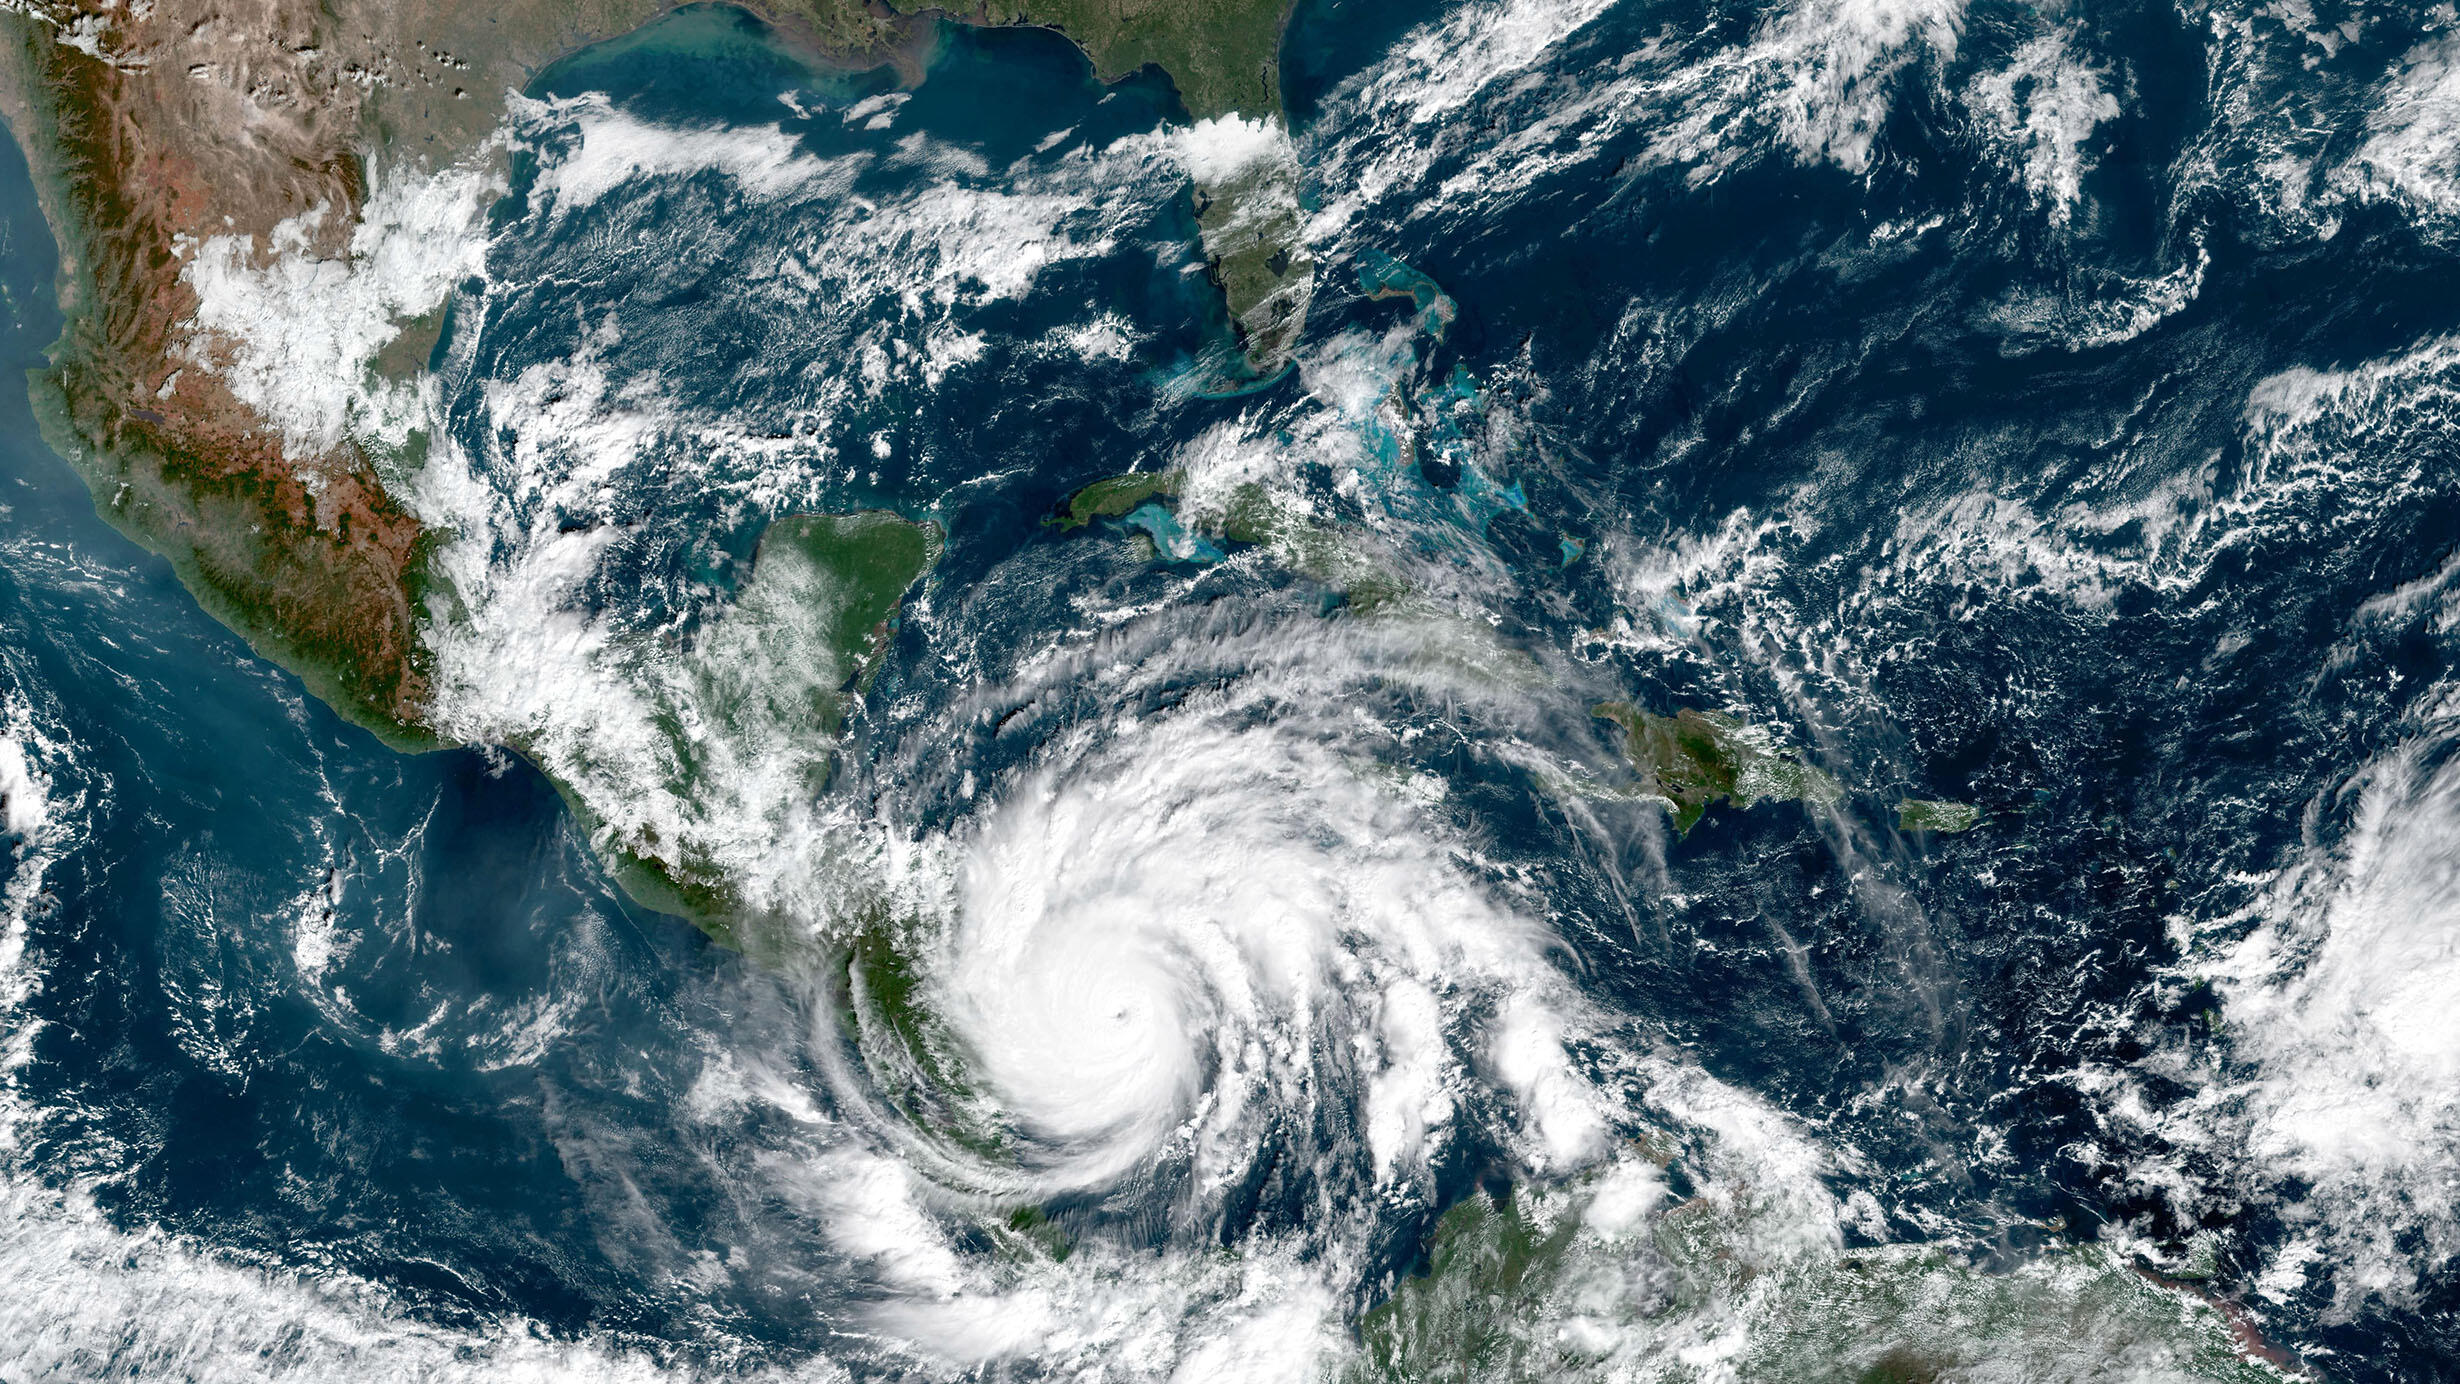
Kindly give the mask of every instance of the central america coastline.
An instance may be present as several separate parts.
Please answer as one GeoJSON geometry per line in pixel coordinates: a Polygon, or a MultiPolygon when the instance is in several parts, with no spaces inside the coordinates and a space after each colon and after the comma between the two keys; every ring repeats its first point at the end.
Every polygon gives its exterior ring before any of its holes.
{"type": "MultiPolygon", "coordinates": [[[[937,1375],[979,1368],[1420,1375],[1466,1339],[1498,1367],[1697,1373],[1733,1357],[1771,1375],[2061,1358],[2087,1373],[2122,1360],[2188,1377],[2269,1377],[2261,1334],[2205,1299],[2194,1248],[2084,1237],[2074,1190],[1887,1144],[1886,1125],[1796,1091],[1773,1049],[1896,1025],[1877,1047],[1950,1050],[1961,963],[1920,957],[1947,930],[1883,888],[1927,889],[1931,861],[1998,860],[2055,789],[1886,763],[1886,730],[1840,749],[1762,690],[1721,696],[1710,656],[1664,686],[1636,686],[1627,658],[1687,659],[1732,607],[1601,523],[1584,446],[1540,405],[1549,376],[1513,353],[1511,274],[1384,213],[1331,207],[1320,317],[1288,378],[1244,395],[1218,388],[1227,333],[1189,216],[1185,136],[1152,86],[1103,90],[1064,43],[1023,34],[960,39],[919,88],[805,86],[709,109],[708,54],[649,35],[530,94],[503,200],[470,199],[484,273],[460,282],[412,407],[438,424],[398,477],[459,550],[445,567],[468,615],[437,669],[455,737],[534,755],[580,806],[506,758],[384,759],[269,674],[245,673],[299,736],[268,755],[319,767],[276,864],[234,863],[209,828],[167,829],[161,931],[126,934],[163,1012],[128,1024],[184,1064],[207,1124],[213,1088],[353,1090],[320,1161],[261,1124],[191,1151],[124,1119],[145,1103],[44,1058],[38,1110],[105,1167],[158,1139],[154,1181],[57,1214],[119,1256],[113,1216],[194,1236],[147,1251],[181,1279],[337,1268],[354,1284],[312,1332],[275,1313],[307,1372],[357,1338],[647,1371],[646,1342],[688,1342],[693,1361],[937,1375]],[[1800,915],[1755,917],[1724,995],[1645,957],[1682,868],[1730,883],[1798,874],[1888,923],[1865,945],[1909,975],[1900,1004],[1845,998],[1800,915]],[[632,843],[702,850],[730,915],[826,933],[825,946],[731,958],[607,892],[632,843]],[[913,529],[880,582],[900,599],[843,629],[797,629],[794,610],[834,600],[836,526],[888,513],[913,529]],[[213,1205],[218,1177],[177,1168],[255,1168],[252,1192],[213,1205]],[[1341,250],[1336,234],[1363,223],[1405,257],[1341,250]],[[1624,627],[1593,617],[1602,568],[1624,627]],[[782,521],[812,544],[763,549],[782,521]]],[[[97,814],[155,772],[87,749],[58,694],[12,703],[23,802],[97,814]]],[[[2259,443],[2361,389],[2272,373],[2250,431],[2259,443]]],[[[1326,139],[1305,152],[1346,176],[1378,152],[1326,139]]],[[[2374,782],[2430,796],[2432,763],[2374,782]]]]}

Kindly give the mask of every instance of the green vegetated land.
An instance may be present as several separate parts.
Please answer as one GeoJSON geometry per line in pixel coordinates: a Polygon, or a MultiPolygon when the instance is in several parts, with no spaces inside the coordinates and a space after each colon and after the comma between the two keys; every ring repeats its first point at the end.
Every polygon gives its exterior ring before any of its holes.
{"type": "Polygon", "coordinates": [[[1082,528],[1098,518],[1117,518],[1126,515],[1151,499],[1177,497],[1183,484],[1183,474],[1176,469],[1157,472],[1130,473],[1099,480],[1070,495],[1062,512],[1044,522],[1066,533],[1082,528]]]}
{"type": "MultiPolygon", "coordinates": [[[[167,0],[111,12],[79,47],[58,40],[80,15],[66,0],[36,0],[0,16],[0,101],[28,155],[63,261],[64,334],[34,386],[47,441],[77,464],[108,520],[170,561],[201,604],[342,713],[404,751],[438,747],[426,724],[422,600],[434,538],[394,500],[354,443],[325,458],[294,459],[184,351],[191,305],[175,244],[219,233],[264,235],[281,219],[329,206],[327,256],[339,252],[367,190],[362,143],[441,164],[466,154],[498,126],[504,97],[562,52],[631,32],[675,7],[660,0],[555,0],[507,9],[440,0],[336,0],[260,29],[219,23],[208,0],[167,0]],[[234,130],[192,88],[248,72],[299,102],[281,128],[234,130]],[[333,71],[373,80],[327,81],[333,71]]],[[[943,12],[916,2],[889,9],[854,0],[746,0],[745,7],[815,53],[851,67],[891,62],[917,80],[931,13],[971,23],[1046,25],[1079,44],[1106,78],[1152,63],[1172,79],[1191,115],[1279,115],[1276,55],[1288,0],[1017,0],[943,12]]],[[[442,320],[433,313],[407,323],[375,368],[395,376],[422,366],[442,320]]],[[[1259,317],[1255,299],[1271,293],[1242,270],[1225,278],[1232,318],[1283,342],[1287,315],[1259,317]]]]}
{"type": "Polygon", "coordinates": [[[1095,519],[1123,519],[1147,504],[1168,502],[1176,517],[1183,517],[1189,533],[1240,547],[1261,548],[1289,572],[1336,593],[1353,614],[1372,613],[1404,597],[1409,591],[1406,581],[1358,551],[1337,529],[1280,504],[1263,485],[1249,481],[1233,488],[1226,499],[1215,506],[1176,516],[1177,502],[1184,488],[1184,475],[1175,471],[1113,475],[1076,490],[1046,522],[1063,533],[1073,533],[1089,526],[1095,519]]]}
{"type": "MultiPolygon", "coordinates": [[[[1223,114],[1276,115],[1281,107],[1276,54],[1291,4],[1289,0],[986,0],[978,8],[951,10],[967,22],[1045,26],[1065,34],[1088,54],[1102,79],[1114,80],[1149,64],[1168,74],[1194,119],[1223,114]]],[[[892,0],[899,10],[911,13],[934,7],[921,0],[892,0]]]]}
{"type": "Polygon", "coordinates": [[[2055,1249],[2010,1273],[1982,1270],[1927,1245],[1836,1251],[1805,1243],[1749,1203],[1704,1197],[1674,1206],[1625,1234],[1602,1237],[1582,1227],[1582,1187],[1550,1192],[1528,1188],[1501,1199],[1475,1193],[1440,1217],[1424,1265],[1359,1322],[1363,1352],[1347,1384],[1641,1379],[1679,1384],[1727,1374],[1768,1384],[1936,1384],[1988,1368],[1994,1377],[2078,1381],[2137,1376],[2154,1360],[2165,1377],[2243,1384],[2276,1384],[2290,1377],[2242,1354],[2229,1317],[2192,1294],[2164,1287],[2109,1250],[2091,1243],[2055,1249]]]}
{"type": "MultiPolygon", "coordinates": [[[[1053,29],[1077,43],[1106,82],[1151,65],[1169,78],[1192,120],[1231,116],[1278,120],[1283,116],[1277,57],[1293,0],[985,0],[973,9],[952,11],[966,23],[1031,25],[1053,29]]],[[[1286,159],[1266,159],[1195,193],[1199,233],[1250,375],[1271,375],[1287,364],[1304,324],[1313,288],[1314,267],[1303,242],[1296,165],[1286,159]]],[[[931,10],[930,0],[890,0],[903,13],[931,10]]]]}
{"type": "Polygon", "coordinates": [[[765,593],[787,583],[794,604],[812,617],[834,671],[847,681],[868,670],[905,594],[938,560],[945,540],[937,523],[910,521],[884,510],[847,515],[796,515],[777,519],[763,535],[749,589],[765,593]]]}
{"type": "MultiPolygon", "coordinates": [[[[1110,82],[1148,65],[1168,76],[1192,120],[1232,116],[1279,121],[1282,116],[1277,57],[1293,0],[984,0],[974,8],[947,11],[966,23],[1046,27],[1065,35],[1089,56],[1100,79],[1110,82]]],[[[1303,243],[1296,164],[1285,157],[1265,159],[1195,193],[1200,238],[1250,376],[1270,376],[1285,367],[1297,343],[1312,295],[1314,267],[1303,243]]],[[[935,9],[930,0],[889,0],[902,13],[916,14],[935,9]]]]}
{"type": "Polygon", "coordinates": [[[1292,572],[1341,594],[1351,612],[1370,614],[1407,595],[1408,586],[1401,578],[1365,557],[1333,528],[1281,505],[1260,484],[1246,483],[1234,489],[1225,508],[1213,521],[1222,537],[1230,542],[1263,547],[1292,572]]]}
{"type": "MultiPolygon", "coordinates": [[[[798,515],[779,518],[763,534],[749,580],[684,654],[677,702],[661,717],[676,768],[666,790],[680,802],[705,803],[721,792],[716,757],[757,758],[771,771],[799,777],[801,790],[814,796],[828,785],[848,707],[873,677],[906,594],[937,563],[944,542],[939,526],[876,510],[847,515],[798,515]]],[[[691,919],[720,940],[749,951],[758,949],[763,921],[748,916],[718,863],[696,857],[686,843],[650,841],[618,853],[613,874],[637,902],[691,919]]]]}
{"type": "MultiPolygon", "coordinates": [[[[933,1135],[971,1156],[995,1162],[1014,1161],[1013,1133],[975,1084],[967,1054],[941,1018],[929,1008],[913,954],[927,943],[928,932],[911,923],[900,924],[883,909],[860,927],[845,955],[846,988],[844,1019],[883,1095],[919,1130],[933,1135]]],[[[1065,1243],[1055,1227],[1039,1238],[1065,1243]]]]}
{"type": "MultiPolygon", "coordinates": [[[[335,0],[260,28],[217,23],[209,0],[167,0],[109,11],[83,47],[58,41],[77,15],[65,0],[32,0],[0,17],[0,102],[26,151],[62,257],[64,333],[32,385],[47,441],[76,465],[108,520],[171,563],[201,605],[342,714],[405,752],[440,748],[429,714],[429,621],[449,617],[454,593],[434,588],[429,558],[441,541],[387,491],[386,478],[418,463],[417,455],[375,457],[347,438],[327,454],[297,457],[190,349],[195,299],[176,246],[218,234],[265,238],[284,220],[327,209],[312,255],[342,257],[368,189],[367,147],[439,167],[467,154],[500,125],[504,98],[564,53],[629,33],[677,7],[654,0],[558,0],[506,10],[442,0],[335,0]],[[237,72],[291,93],[290,119],[263,129],[236,130],[195,92],[237,72]],[[373,80],[326,80],[344,70],[373,80]]],[[[814,789],[827,779],[833,740],[905,592],[938,558],[940,531],[886,514],[785,518],[764,538],[754,575],[700,652],[694,672],[700,709],[735,731],[790,725],[814,789]]],[[[850,67],[889,63],[919,81],[935,13],[968,23],[1046,25],[1078,43],[1109,79],[1151,63],[1171,78],[1192,117],[1280,118],[1275,58],[1288,0],[1017,0],[954,13],[842,0],[748,0],[744,7],[811,52],[850,67]]],[[[1224,288],[1248,341],[1291,342],[1305,303],[1284,291],[1301,273],[1269,238],[1297,229],[1274,211],[1289,187],[1268,185],[1211,198],[1200,219],[1209,241],[1240,238],[1224,288]],[[1260,317],[1257,296],[1299,309],[1260,317]]],[[[613,872],[635,898],[732,938],[730,885],[674,842],[645,842],[611,852],[613,872]]],[[[406,321],[370,367],[384,379],[416,376],[445,328],[442,304],[406,321]]],[[[703,769],[689,736],[676,735],[684,792],[703,769]]]]}
{"type": "Polygon", "coordinates": [[[1957,801],[1906,799],[1899,803],[1897,823],[1899,831],[1955,834],[1970,830],[1980,823],[1982,815],[1977,807],[1957,801]]]}
{"type": "Polygon", "coordinates": [[[1841,801],[1844,790],[1832,777],[1803,761],[1797,752],[1776,746],[1765,733],[1725,715],[1684,708],[1667,717],[1621,701],[1594,706],[1592,714],[1625,728],[1624,754],[1641,775],[1644,792],[1668,802],[1678,831],[1687,832],[1712,806],[1724,802],[1746,810],[1759,802],[1798,800],[1822,805],[1841,801]]]}
{"type": "Polygon", "coordinates": [[[1312,295],[1314,266],[1304,244],[1301,208],[1297,199],[1298,170],[1293,162],[1268,158],[1217,184],[1196,188],[1198,223],[1211,275],[1220,291],[1251,369],[1261,372],[1278,368],[1296,348],[1312,295]]]}

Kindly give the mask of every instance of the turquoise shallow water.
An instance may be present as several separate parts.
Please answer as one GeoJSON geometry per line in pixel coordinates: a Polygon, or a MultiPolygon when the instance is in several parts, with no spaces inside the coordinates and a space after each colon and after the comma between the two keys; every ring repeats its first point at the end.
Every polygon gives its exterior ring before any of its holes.
{"type": "MultiPolygon", "coordinates": [[[[1302,5],[1283,62],[1321,280],[1296,369],[1247,393],[1205,393],[1231,347],[1198,241],[1174,97],[1151,72],[1106,89],[1055,35],[948,29],[920,87],[808,66],[735,10],[694,8],[547,70],[435,361],[438,453],[466,459],[467,598],[500,624],[461,667],[460,707],[560,768],[618,773],[634,725],[678,723],[685,653],[718,643],[761,530],[783,513],[884,508],[945,526],[947,551],[889,634],[825,793],[720,803],[695,830],[752,822],[746,869],[803,878],[928,919],[907,961],[966,1078],[896,1068],[830,976],[759,968],[620,896],[531,759],[497,749],[397,757],[302,696],[105,525],[16,399],[0,400],[0,709],[31,777],[13,782],[7,1175],[20,1226],[0,1273],[36,1288],[0,1309],[33,1378],[508,1369],[1127,1378],[1315,1339],[1329,1360],[1428,1253],[1443,1212],[1479,1195],[1582,1196],[1619,1167],[1725,1229],[1735,1261],[1792,1235],[1832,1257],[1928,1245],[1938,1285],[2019,1281],[2081,1242],[2240,1303],[2261,1335],[2353,1380],[2454,1374],[2447,1032],[2401,982],[2447,966],[2450,631],[2452,253],[2438,212],[2356,163],[2178,91],[2233,82],[2358,145],[2382,133],[2394,60],[2444,40],[2415,18],[2373,13],[2312,69],[2262,45],[2231,49],[2156,6],[2048,21],[2021,6],[1964,6],[1950,44],[1911,26],[1838,36],[1792,10],[1712,7],[1411,11],[1302,5]],[[1843,785],[1833,808],[1773,801],[1670,832],[1592,704],[1725,710],[1843,785]],[[1175,466],[1190,485],[1071,537],[1042,521],[1093,480],[1175,466]],[[1873,106],[1798,112],[1795,52],[1868,63],[1873,106]],[[2353,1153],[2274,1113],[2314,1092],[2399,1154],[2353,1153]],[[1971,833],[1897,831],[1905,797],[1977,804],[1971,833]],[[2266,190],[2285,148],[2322,161],[2303,202],[2266,190]]],[[[1967,1365],[2014,1356],[2006,1321],[1907,1322],[1784,1260],[1796,1300],[1701,1309],[1679,1253],[1623,1244],[1611,1311],[1574,1292],[1519,1308],[1568,1371],[1579,1331],[1644,1343],[1735,1314],[1763,1377],[1850,1378],[1897,1345],[1967,1365]]],[[[24,368],[56,334],[51,253],[15,157],[0,174],[7,355],[24,368]]]]}

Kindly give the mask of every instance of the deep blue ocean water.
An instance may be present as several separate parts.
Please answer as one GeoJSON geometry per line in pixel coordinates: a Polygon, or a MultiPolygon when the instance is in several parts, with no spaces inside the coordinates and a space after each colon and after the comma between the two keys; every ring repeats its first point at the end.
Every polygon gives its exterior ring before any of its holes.
{"type": "MultiPolygon", "coordinates": [[[[1189,389],[1225,336],[1180,173],[1144,151],[1179,115],[1154,73],[1106,89],[1055,35],[947,29],[921,87],[809,68],[731,10],[693,10],[554,66],[489,231],[487,283],[464,287],[436,359],[442,425],[505,496],[504,562],[533,534],[607,534],[572,607],[627,633],[708,629],[778,514],[881,507],[944,524],[949,544],[920,608],[897,627],[832,789],[916,838],[964,831],[994,783],[1120,710],[1101,662],[1146,660],[1126,713],[1161,720],[1241,679],[1255,646],[1374,627],[1307,574],[1194,546],[1151,560],[1123,531],[1185,532],[1166,508],[1072,539],[1040,522],[1077,487],[1237,437],[1302,457],[1270,477],[1530,661],[1540,688],[1519,721],[1392,675],[1343,693],[1406,734],[1401,770],[1439,777],[1486,880],[1539,898],[1552,960],[1633,1046],[1673,1052],[1844,1151],[1823,1185],[1885,1208],[1844,1243],[1930,1241],[1987,1272],[2123,1227],[2150,1257],[2218,1244],[2214,1290],[2334,1379],[2460,1378],[2460,1280],[2447,1244],[2450,1024],[2329,945],[2335,931],[2441,975],[2455,923],[2438,777],[2449,756],[2455,623],[2443,603],[2460,511],[2447,340],[2460,320],[2445,213],[2390,195],[2342,194],[2328,234],[2262,182],[2281,147],[2233,106],[2233,82],[2338,131],[2314,158],[2353,160],[2386,73],[2443,37],[2387,12],[2311,70],[2157,6],[2043,19],[2026,6],[1966,6],[1955,47],[1893,71],[1863,155],[1796,155],[1769,89],[1687,78],[1784,29],[1780,10],[1613,5],[1501,80],[1410,121],[1391,93],[1441,79],[1392,55],[1443,13],[1303,3],[1282,58],[1305,204],[1336,218],[1298,370],[1234,398],[1189,389]],[[1678,838],[1653,808],[1566,795],[1531,763],[1613,764],[1592,700],[1739,709],[1847,785],[1837,810],[1721,809],[1678,838]],[[2051,31],[2113,97],[2070,201],[1985,135],[1974,87],[2051,31]],[[772,129],[845,180],[764,200],[708,166],[552,200],[536,184],[619,118],[703,140],[772,129]],[[2335,1082],[2398,1096],[2404,1157],[2336,1162],[2266,1121],[2267,1106],[2335,1082]],[[930,298],[953,251],[1010,235],[1048,255],[1022,290],[930,298]],[[1155,607],[1185,621],[1043,678],[1060,636],[1155,607]],[[630,441],[602,485],[555,486],[559,437],[612,418],[630,441]],[[1900,797],[1972,801],[1984,825],[1955,837],[1894,830],[1900,797]],[[2277,984],[2214,961],[2274,917],[2291,937],[2277,984]],[[1455,306],[1440,327],[1374,288],[1395,264],[1455,306]],[[2265,1292],[2265,1269],[2305,1236],[2321,1267],[2265,1292]],[[1108,314],[1124,346],[1071,353],[1052,342],[1108,314]],[[1717,98],[1719,118],[1672,156],[1666,132],[1717,98]],[[1015,223],[982,208],[1014,192],[1046,200],[1015,223]],[[1544,122],[1502,169],[1478,160],[1544,122]]],[[[7,1177],[276,1277],[349,1279],[443,1342],[519,1328],[688,1370],[810,1363],[932,1372],[879,1343],[878,1285],[792,1174],[809,1134],[779,1105],[684,1119],[734,1053],[832,1106],[833,1018],[815,995],[618,896],[545,776],[501,750],[396,756],[303,696],[105,524],[15,397],[0,402],[0,699],[47,780],[55,858],[27,910],[7,1177]]],[[[1132,1247],[1253,1246],[1358,1200],[1356,1100],[1341,1094],[1271,1130],[1281,1149],[1189,1227],[1170,1177],[1048,1201],[1072,1235],[1132,1247]]],[[[1528,1177],[1507,1142],[1466,1128],[1371,1236],[1344,1311],[1365,1310],[1414,1265],[1444,1204],[1528,1177]]],[[[8,359],[28,368],[57,333],[52,253],[15,153],[0,176],[8,359]]],[[[206,1368],[132,1336],[124,1355],[57,1353],[61,1376],[206,1368]]],[[[1238,712],[1252,725],[1302,719],[1300,678],[1238,712]]]]}

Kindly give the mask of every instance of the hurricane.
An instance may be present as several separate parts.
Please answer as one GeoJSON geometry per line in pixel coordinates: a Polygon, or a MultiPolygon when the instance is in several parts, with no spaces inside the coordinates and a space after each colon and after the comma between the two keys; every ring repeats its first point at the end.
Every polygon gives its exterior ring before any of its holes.
{"type": "MultiPolygon", "coordinates": [[[[182,567],[128,541],[127,493],[86,490],[16,401],[0,467],[0,1375],[32,1378],[1925,1381],[2444,1379],[2459,1371],[2460,951],[2459,429],[2460,40],[2447,7],[1465,0],[1381,7],[1301,0],[1280,30],[1274,109],[1213,111],[1166,61],[1098,71],[1076,33],[926,15],[892,62],[831,59],[802,31],[723,4],[678,8],[541,66],[457,149],[360,132],[360,201],[179,241],[177,361],[256,418],[247,445],[304,469],[346,448],[414,540],[403,725],[376,728],[214,597],[219,548],[182,567]]],[[[25,163],[0,171],[0,333],[33,371],[78,305],[25,163]]],[[[344,529],[369,521],[331,476],[298,503],[344,529]]]]}

